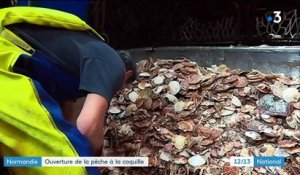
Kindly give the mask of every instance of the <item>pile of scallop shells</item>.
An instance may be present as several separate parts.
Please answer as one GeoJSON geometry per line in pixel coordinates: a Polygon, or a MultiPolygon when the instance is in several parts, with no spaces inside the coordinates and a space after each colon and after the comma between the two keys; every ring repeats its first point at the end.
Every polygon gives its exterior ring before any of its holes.
{"type": "Polygon", "coordinates": [[[103,152],[103,156],[144,156],[149,157],[149,167],[131,168],[107,168],[102,171],[110,175],[119,174],[154,174],[187,175],[196,174],[215,175],[222,174],[226,175],[251,174],[278,174],[283,175],[300,174],[300,92],[300,77],[289,77],[279,74],[265,74],[256,70],[249,71],[233,70],[224,65],[203,68],[186,59],[176,60],[156,60],[151,58],[147,60],[143,60],[138,63],[139,80],[134,82],[131,87],[120,92],[112,101],[107,114],[103,152]],[[231,167],[229,161],[231,156],[281,156],[286,157],[286,167],[231,167]]]}

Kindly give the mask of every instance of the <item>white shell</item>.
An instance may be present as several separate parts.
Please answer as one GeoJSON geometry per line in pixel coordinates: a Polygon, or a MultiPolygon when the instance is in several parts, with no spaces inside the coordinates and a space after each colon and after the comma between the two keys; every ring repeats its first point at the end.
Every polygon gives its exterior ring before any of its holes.
{"type": "Polygon", "coordinates": [[[231,103],[236,106],[238,107],[242,106],[242,104],[240,100],[237,98],[239,97],[233,96],[232,97],[231,103]]]}
{"type": "Polygon", "coordinates": [[[283,135],[289,137],[293,137],[294,133],[295,135],[295,130],[289,129],[283,129],[282,132],[283,135]]]}
{"type": "Polygon", "coordinates": [[[128,96],[131,102],[134,102],[132,103],[136,102],[136,101],[139,96],[139,94],[137,92],[133,91],[131,92],[130,92],[128,96]]]}
{"type": "Polygon", "coordinates": [[[170,94],[166,94],[165,96],[170,102],[174,103],[174,104],[178,102],[177,96],[176,98],[175,96],[170,94]]]}
{"type": "Polygon", "coordinates": [[[175,103],[174,108],[175,112],[179,112],[183,111],[186,106],[186,103],[182,101],[178,101],[180,102],[175,103]]]}
{"type": "Polygon", "coordinates": [[[162,151],[159,157],[160,159],[168,162],[172,160],[172,155],[169,153],[163,151],[163,153],[162,151]]]}
{"type": "Polygon", "coordinates": [[[282,93],[282,97],[285,101],[289,103],[290,102],[297,102],[299,100],[300,96],[300,92],[295,88],[289,88],[285,89],[282,93]]]}
{"type": "Polygon", "coordinates": [[[268,134],[272,134],[273,130],[272,128],[268,127],[266,128],[264,128],[261,132],[268,134]]]}
{"type": "Polygon", "coordinates": [[[239,155],[243,157],[247,157],[251,156],[249,149],[250,148],[242,148],[242,150],[241,150],[239,155]]]}
{"type": "Polygon", "coordinates": [[[169,87],[170,93],[171,95],[175,95],[179,92],[181,88],[179,82],[177,81],[172,81],[169,83],[169,87]]]}
{"type": "Polygon", "coordinates": [[[154,93],[156,94],[160,94],[162,92],[163,88],[163,86],[159,86],[154,89],[153,90],[154,93]]]}
{"type": "Polygon", "coordinates": [[[186,146],[187,142],[187,138],[183,136],[179,135],[175,135],[172,140],[175,147],[176,148],[180,150],[184,148],[186,146]]]}
{"type": "Polygon", "coordinates": [[[290,127],[294,129],[298,127],[299,124],[298,123],[295,119],[296,118],[294,118],[290,116],[286,117],[286,122],[290,127]]]}
{"type": "Polygon", "coordinates": [[[284,150],[280,148],[276,148],[273,155],[279,157],[288,157],[291,155],[288,153],[284,150]]]}
{"type": "Polygon", "coordinates": [[[189,158],[190,156],[190,154],[185,150],[179,153],[180,156],[185,156],[183,157],[189,158]]]}
{"type": "Polygon", "coordinates": [[[208,122],[208,123],[213,124],[215,124],[217,122],[216,119],[212,118],[213,119],[209,119],[208,122]]]}
{"type": "Polygon", "coordinates": [[[264,119],[268,119],[272,116],[265,114],[261,114],[261,118],[264,119]]]}
{"type": "Polygon", "coordinates": [[[125,116],[125,111],[124,111],[118,115],[118,118],[124,118],[125,116]]]}
{"type": "Polygon", "coordinates": [[[161,73],[169,72],[168,71],[168,69],[164,68],[160,68],[158,72],[161,73]]]}
{"type": "Polygon", "coordinates": [[[108,111],[109,111],[109,113],[113,114],[117,114],[121,112],[121,110],[117,107],[110,107],[108,111]]]}
{"type": "Polygon", "coordinates": [[[172,78],[174,74],[174,70],[169,70],[166,72],[164,72],[164,76],[167,78],[172,78]]]}
{"type": "Polygon", "coordinates": [[[225,109],[224,108],[221,112],[221,116],[225,116],[230,115],[234,113],[234,111],[225,109]]]}
{"type": "Polygon", "coordinates": [[[157,85],[160,85],[164,83],[165,77],[161,75],[158,76],[152,79],[153,83],[157,85]]]}
{"type": "Polygon", "coordinates": [[[261,138],[260,134],[256,132],[252,131],[246,131],[245,134],[246,136],[252,138],[254,140],[260,140],[261,138]]]}
{"type": "Polygon", "coordinates": [[[143,72],[138,75],[141,77],[150,77],[151,76],[150,73],[146,72],[143,72]]]}
{"type": "Polygon", "coordinates": [[[282,98],[282,93],[285,89],[289,88],[287,86],[283,84],[278,81],[274,81],[276,82],[272,85],[271,86],[272,94],[280,98],[282,98]]]}
{"type": "Polygon", "coordinates": [[[266,151],[259,153],[263,156],[273,156],[275,151],[275,147],[271,144],[265,143],[267,144],[264,144],[262,148],[266,149],[264,150],[266,151]]]}
{"type": "Polygon", "coordinates": [[[124,124],[123,125],[122,124],[118,130],[118,134],[119,133],[122,135],[132,136],[134,134],[132,130],[130,125],[124,124]]]}
{"type": "Polygon", "coordinates": [[[203,157],[199,155],[197,155],[190,157],[188,160],[189,165],[190,165],[194,167],[198,167],[203,165],[207,162],[206,161],[203,157]]]}

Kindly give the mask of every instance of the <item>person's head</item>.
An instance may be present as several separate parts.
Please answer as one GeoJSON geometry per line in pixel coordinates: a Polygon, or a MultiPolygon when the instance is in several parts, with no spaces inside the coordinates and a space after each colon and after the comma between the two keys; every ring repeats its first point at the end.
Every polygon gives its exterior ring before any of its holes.
{"type": "Polygon", "coordinates": [[[119,56],[121,57],[124,63],[126,70],[125,75],[125,79],[123,84],[122,89],[127,87],[130,84],[135,81],[137,75],[136,71],[137,72],[136,62],[133,59],[130,53],[126,51],[120,50],[122,51],[118,51],[119,56]]]}
{"type": "Polygon", "coordinates": [[[1,0],[0,3],[0,8],[4,8],[14,6],[17,4],[17,0],[1,0]]]}

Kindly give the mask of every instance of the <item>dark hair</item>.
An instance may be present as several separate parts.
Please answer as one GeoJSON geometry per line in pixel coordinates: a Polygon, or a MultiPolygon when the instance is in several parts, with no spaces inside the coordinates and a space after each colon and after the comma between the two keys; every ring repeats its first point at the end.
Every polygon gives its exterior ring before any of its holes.
{"type": "Polygon", "coordinates": [[[132,77],[128,79],[126,83],[131,83],[135,81],[137,76],[137,68],[136,63],[132,57],[132,55],[128,52],[123,50],[119,50],[121,51],[118,51],[119,56],[121,57],[125,65],[126,71],[132,70],[133,71],[133,75],[132,77]]]}
{"type": "Polygon", "coordinates": [[[4,8],[14,6],[17,4],[17,0],[1,0],[0,3],[0,8],[4,8]]]}

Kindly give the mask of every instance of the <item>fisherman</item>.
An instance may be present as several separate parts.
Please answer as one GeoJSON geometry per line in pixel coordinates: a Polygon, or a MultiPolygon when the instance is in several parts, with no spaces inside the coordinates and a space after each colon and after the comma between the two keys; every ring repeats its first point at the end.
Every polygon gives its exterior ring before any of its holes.
{"type": "MultiPolygon", "coordinates": [[[[8,7],[0,10],[1,31],[0,38],[0,155],[5,156],[71,157],[76,156],[95,156],[102,146],[105,115],[111,100],[116,93],[127,85],[134,81],[136,72],[135,64],[127,52],[117,52],[105,43],[100,35],[77,16],[61,11],[35,7],[8,7]],[[66,102],[78,99],[80,97],[86,97],[83,106],[75,124],[70,123],[64,118],[62,108],[66,102]]],[[[94,168],[74,167],[53,168],[39,167],[13,167],[9,168],[10,174],[77,174],[97,174],[98,170],[94,168]]]]}

